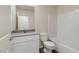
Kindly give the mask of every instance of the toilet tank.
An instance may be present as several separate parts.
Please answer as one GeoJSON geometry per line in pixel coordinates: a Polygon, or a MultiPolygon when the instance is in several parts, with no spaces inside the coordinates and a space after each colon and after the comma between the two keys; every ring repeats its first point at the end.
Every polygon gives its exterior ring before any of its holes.
{"type": "Polygon", "coordinates": [[[40,33],[41,41],[47,41],[48,39],[48,34],[46,33],[40,33]]]}
{"type": "Polygon", "coordinates": [[[58,38],[55,37],[49,37],[49,40],[54,41],[58,38]]]}

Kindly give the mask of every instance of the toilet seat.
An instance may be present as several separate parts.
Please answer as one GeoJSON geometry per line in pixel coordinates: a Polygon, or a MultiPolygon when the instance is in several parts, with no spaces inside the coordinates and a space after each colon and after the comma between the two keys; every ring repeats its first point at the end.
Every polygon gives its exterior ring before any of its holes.
{"type": "Polygon", "coordinates": [[[44,42],[45,45],[50,46],[55,46],[55,44],[54,43],[50,41],[48,41],[44,42]]]}
{"type": "Polygon", "coordinates": [[[52,49],[50,50],[55,49],[55,44],[54,43],[50,41],[46,41],[45,43],[44,41],[44,46],[47,48],[52,49]]]}

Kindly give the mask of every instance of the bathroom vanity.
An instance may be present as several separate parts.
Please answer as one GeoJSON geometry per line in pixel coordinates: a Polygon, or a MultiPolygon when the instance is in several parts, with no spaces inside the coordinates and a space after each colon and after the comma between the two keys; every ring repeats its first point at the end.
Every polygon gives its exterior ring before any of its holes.
{"type": "Polygon", "coordinates": [[[31,32],[29,33],[18,33],[20,34],[16,33],[12,34],[11,39],[11,43],[10,52],[15,53],[39,53],[39,33],[31,32]]]}

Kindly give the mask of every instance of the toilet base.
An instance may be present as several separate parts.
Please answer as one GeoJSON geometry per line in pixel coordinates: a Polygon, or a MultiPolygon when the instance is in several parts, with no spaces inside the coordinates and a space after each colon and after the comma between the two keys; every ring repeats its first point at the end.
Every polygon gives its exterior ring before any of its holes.
{"type": "Polygon", "coordinates": [[[52,50],[48,49],[49,48],[44,48],[43,52],[44,51],[46,53],[52,53],[52,50]]]}

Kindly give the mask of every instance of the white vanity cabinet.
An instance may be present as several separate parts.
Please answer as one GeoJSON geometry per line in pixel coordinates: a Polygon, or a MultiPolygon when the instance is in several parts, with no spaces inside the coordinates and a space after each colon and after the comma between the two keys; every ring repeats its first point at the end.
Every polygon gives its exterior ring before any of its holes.
{"type": "Polygon", "coordinates": [[[39,35],[26,35],[22,36],[17,36],[12,38],[11,45],[11,52],[16,53],[39,53],[39,35]]]}

